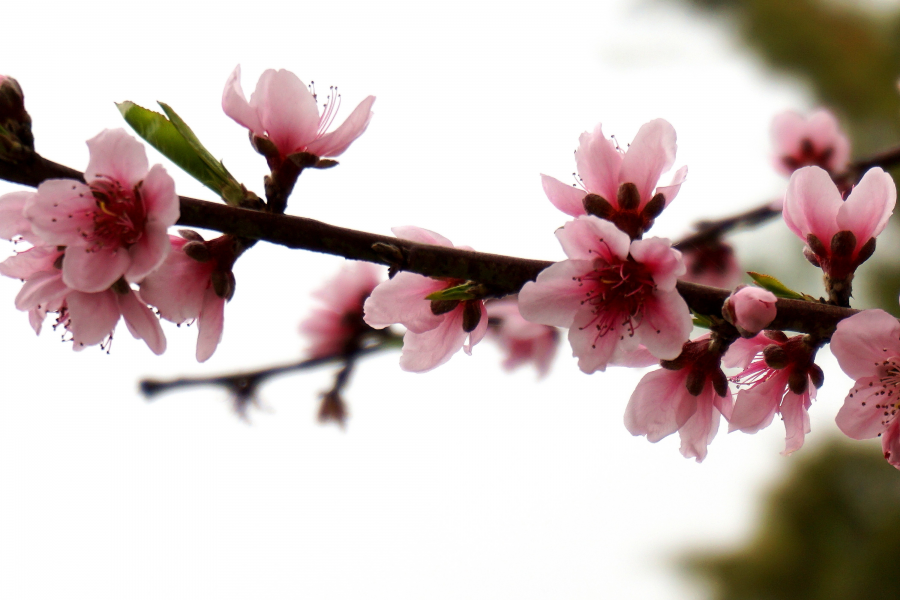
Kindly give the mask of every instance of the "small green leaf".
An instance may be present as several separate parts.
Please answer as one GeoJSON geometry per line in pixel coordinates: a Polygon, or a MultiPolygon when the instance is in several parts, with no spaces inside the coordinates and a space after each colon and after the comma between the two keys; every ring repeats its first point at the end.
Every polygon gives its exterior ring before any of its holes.
{"type": "Polygon", "coordinates": [[[447,300],[455,300],[460,301],[467,300],[471,300],[477,297],[469,291],[478,284],[468,283],[462,284],[441,290],[435,292],[426,296],[426,300],[436,300],[440,301],[447,300]]]}
{"type": "Polygon", "coordinates": [[[219,161],[209,153],[186,123],[167,105],[160,103],[168,117],[127,101],[117,105],[126,122],[144,139],[161,153],[204,185],[217,193],[229,204],[238,205],[244,194],[242,187],[219,161]]]}
{"type": "Polygon", "coordinates": [[[782,298],[810,301],[814,301],[813,297],[790,289],[777,279],[768,275],[754,272],[747,272],[750,277],[759,285],[763,288],[771,292],[776,296],[782,298]]]}
{"type": "Polygon", "coordinates": [[[712,327],[712,321],[705,315],[700,314],[692,311],[693,317],[693,322],[694,326],[708,329],[712,327]]]}

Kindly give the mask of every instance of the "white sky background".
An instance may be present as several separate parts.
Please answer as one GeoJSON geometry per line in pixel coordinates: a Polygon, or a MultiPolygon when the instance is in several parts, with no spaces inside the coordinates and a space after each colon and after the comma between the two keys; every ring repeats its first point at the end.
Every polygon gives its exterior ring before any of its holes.
{"type": "MultiPolygon", "coordinates": [[[[310,305],[307,295],[340,266],[342,260],[260,244],[237,263],[237,294],[226,310],[225,340],[208,364],[193,361],[196,329],[165,325],[170,349],[158,359],[120,327],[109,356],[94,347],[76,355],[49,327],[38,339],[12,304],[19,282],[0,280],[3,373],[0,398],[0,598],[545,598],[688,599],[704,595],[678,577],[669,560],[684,548],[737,543],[753,524],[758,494],[785,466],[781,423],[756,436],[720,433],[702,466],[680,457],[676,435],[654,446],[624,430],[621,414],[641,371],[582,375],[564,346],[549,379],[537,382],[533,372],[500,373],[500,355],[488,341],[426,376],[402,373],[395,353],[363,361],[346,393],[352,412],[347,430],[316,425],[317,394],[331,385],[330,369],[276,380],[262,390],[267,411],[252,413],[250,427],[233,416],[221,390],[189,390],[145,403],[135,390],[140,377],[216,373],[294,360],[304,346],[295,329],[310,305]]],[[[344,100],[338,123],[369,93],[378,96],[372,125],[330,171],[303,174],[288,212],[383,234],[396,225],[420,225],[480,250],[545,259],[563,258],[552,232],[567,219],[543,197],[539,172],[569,180],[578,135],[600,121],[625,144],[645,121],[664,116],[679,132],[678,164],[690,165],[689,179],[653,233],[677,237],[696,218],[730,214],[779,194],[785,183],[768,168],[768,122],[778,110],[811,108],[802,86],[769,75],[715,24],[655,2],[558,2],[548,3],[326,3],[276,2],[195,6],[189,2],[5,5],[2,72],[17,77],[25,90],[39,152],[80,170],[88,164],[85,141],[104,128],[125,126],[112,102],[170,103],[241,181],[261,194],[265,163],[248,145],[245,130],[222,114],[219,97],[228,74],[240,62],[247,96],[264,68],[287,68],[322,91],[338,83],[344,100]]],[[[824,352],[829,380],[813,410],[812,446],[830,432],[847,383],[824,352]]],[[[761,233],[739,235],[740,248],[800,249],[778,224],[761,233]]],[[[211,193],[150,150],[151,162],[164,162],[183,195],[212,199],[211,193]]]]}

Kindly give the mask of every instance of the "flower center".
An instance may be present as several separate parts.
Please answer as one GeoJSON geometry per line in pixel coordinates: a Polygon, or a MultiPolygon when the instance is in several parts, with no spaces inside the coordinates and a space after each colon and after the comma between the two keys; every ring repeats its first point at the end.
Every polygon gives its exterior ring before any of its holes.
{"type": "Polygon", "coordinates": [[[123,247],[128,248],[138,241],[142,235],[146,220],[146,211],[141,196],[139,184],[131,190],[123,188],[120,183],[109,178],[101,177],[91,182],[90,186],[96,203],[96,210],[92,213],[94,225],[92,232],[82,231],[81,235],[89,244],[88,250],[93,251],[123,247]]]}
{"type": "MultiPolygon", "coordinates": [[[[873,382],[869,383],[870,388],[880,384],[881,390],[875,392],[870,400],[861,402],[864,407],[869,402],[875,401],[874,409],[883,411],[881,423],[886,426],[893,420],[900,408],[900,396],[896,393],[900,385],[900,357],[892,357],[883,361],[879,367],[880,376],[877,384],[873,382]]],[[[855,386],[848,395],[852,397],[861,390],[855,386]]]]}
{"type": "Polygon", "coordinates": [[[641,326],[644,315],[644,305],[647,298],[653,294],[655,287],[652,277],[645,266],[632,260],[621,261],[615,264],[610,264],[601,259],[595,261],[593,271],[575,279],[585,290],[585,297],[580,304],[592,306],[594,318],[580,329],[594,328],[597,332],[595,340],[622,326],[629,337],[633,336],[637,328],[641,326]]]}

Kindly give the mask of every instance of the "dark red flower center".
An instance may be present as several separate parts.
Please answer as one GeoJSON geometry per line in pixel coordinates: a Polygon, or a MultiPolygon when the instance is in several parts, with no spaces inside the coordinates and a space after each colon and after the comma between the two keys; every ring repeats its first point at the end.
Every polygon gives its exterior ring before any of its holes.
{"type": "Polygon", "coordinates": [[[83,231],[81,235],[90,243],[89,249],[93,251],[123,247],[128,248],[137,242],[143,233],[147,218],[146,211],[141,195],[139,184],[132,189],[123,188],[120,183],[109,178],[101,177],[89,183],[97,206],[92,215],[94,223],[93,231],[83,231]]]}

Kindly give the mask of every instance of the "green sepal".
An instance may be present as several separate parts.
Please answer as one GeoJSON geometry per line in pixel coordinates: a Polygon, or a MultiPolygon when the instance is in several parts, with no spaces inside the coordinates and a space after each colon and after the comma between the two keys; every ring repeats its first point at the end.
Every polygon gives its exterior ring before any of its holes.
{"type": "Polygon", "coordinates": [[[201,183],[221,196],[227,204],[238,206],[245,195],[244,189],[228,171],[202,144],[186,123],[167,104],[159,103],[165,112],[164,115],[127,101],[117,104],[118,109],[128,124],[148,143],[201,183]]]}
{"type": "Polygon", "coordinates": [[[708,316],[698,313],[694,311],[691,311],[693,316],[693,323],[695,327],[698,327],[708,329],[712,328],[712,322],[708,316]]]}
{"type": "Polygon", "coordinates": [[[437,301],[450,300],[455,300],[459,301],[472,300],[478,298],[470,290],[479,284],[471,283],[464,283],[459,285],[440,290],[426,296],[427,300],[437,301]]]}
{"type": "Polygon", "coordinates": [[[813,297],[790,289],[777,279],[771,276],[754,272],[747,272],[748,275],[761,287],[773,293],[776,297],[789,299],[793,299],[807,301],[816,301],[813,297]]]}

